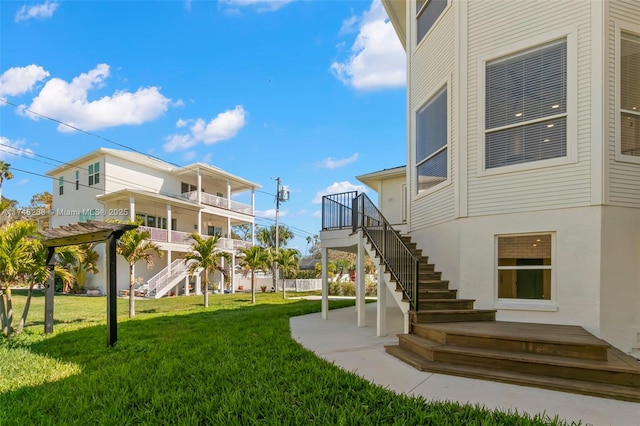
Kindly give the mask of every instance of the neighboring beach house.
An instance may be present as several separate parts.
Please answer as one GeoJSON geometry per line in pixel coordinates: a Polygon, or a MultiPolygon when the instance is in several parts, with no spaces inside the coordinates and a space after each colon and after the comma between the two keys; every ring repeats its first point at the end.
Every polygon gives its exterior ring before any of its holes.
{"type": "MultiPolygon", "coordinates": [[[[640,355],[640,4],[637,0],[577,1],[526,1],[381,0],[407,54],[407,107],[406,226],[390,233],[390,227],[360,194],[337,194],[323,199],[323,254],[329,248],[342,248],[381,257],[381,272],[390,290],[404,289],[395,302],[407,313],[405,331],[412,335],[400,338],[400,347],[388,351],[420,368],[446,372],[448,367],[436,366],[439,354],[453,350],[432,342],[443,330],[422,332],[432,338],[426,343],[415,338],[426,322],[474,322],[550,324],[580,326],[626,354],[640,355]],[[407,246],[419,270],[409,263],[393,270],[401,249],[407,246]]],[[[529,380],[492,374],[509,363],[493,352],[487,371],[471,373],[458,366],[454,373],[517,383],[529,380]]],[[[569,340],[563,328],[548,328],[543,332],[518,330],[534,351],[536,336],[560,336],[545,349],[569,340]]],[[[624,386],[623,399],[640,400],[640,377],[634,369],[624,386]]],[[[470,370],[480,365],[477,347],[475,357],[465,368],[470,370]]],[[[384,334],[384,312],[379,312],[379,334],[384,334]]],[[[381,196],[381,203],[393,197],[381,196]]]]}
{"type": "MultiPolygon", "coordinates": [[[[135,276],[149,297],[160,297],[170,292],[188,294],[192,290],[199,294],[198,276],[189,280],[182,260],[190,248],[189,234],[196,232],[204,236],[220,235],[219,246],[230,253],[236,253],[238,248],[252,245],[252,242],[231,239],[231,229],[233,225],[249,224],[254,236],[254,193],[260,186],[211,165],[196,163],[181,167],[135,152],[103,148],[94,151],[47,172],[53,179],[53,206],[52,227],[90,220],[117,219],[123,221],[142,221],[140,228],[150,232],[151,238],[164,252],[162,259],[156,259],[154,267],[149,270],[142,262],[135,266],[135,276]],[[241,198],[244,202],[236,201],[238,194],[241,198]]],[[[118,289],[127,289],[129,281],[128,265],[118,256],[118,289]]],[[[104,264],[95,276],[90,276],[88,285],[105,290],[104,264]]],[[[233,283],[235,265],[225,265],[233,283]]],[[[217,272],[210,282],[222,284],[222,276],[217,272]]],[[[104,261],[102,245],[97,245],[102,265],[104,261]]]]}

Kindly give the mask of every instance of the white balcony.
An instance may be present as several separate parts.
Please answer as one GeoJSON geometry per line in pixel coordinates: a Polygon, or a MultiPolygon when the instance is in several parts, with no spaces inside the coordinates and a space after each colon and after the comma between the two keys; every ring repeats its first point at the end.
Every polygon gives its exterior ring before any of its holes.
{"type": "MultiPolygon", "coordinates": [[[[207,205],[226,209],[247,214],[252,214],[252,207],[248,205],[231,200],[208,193],[202,191],[201,196],[201,203],[207,205]]],[[[189,191],[181,194],[181,197],[197,203],[198,195],[198,191],[189,191]]]]}
{"type": "MultiPolygon", "coordinates": [[[[217,247],[227,250],[236,250],[242,248],[248,248],[252,246],[252,242],[225,238],[220,238],[217,244],[217,247]]],[[[144,226],[137,227],[142,231],[148,231],[150,234],[150,240],[157,242],[168,242],[168,231],[165,229],[144,226]]],[[[171,243],[190,245],[194,241],[191,237],[191,233],[171,230],[171,243]]],[[[202,237],[206,239],[210,236],[201,234],[202,237]]]]}

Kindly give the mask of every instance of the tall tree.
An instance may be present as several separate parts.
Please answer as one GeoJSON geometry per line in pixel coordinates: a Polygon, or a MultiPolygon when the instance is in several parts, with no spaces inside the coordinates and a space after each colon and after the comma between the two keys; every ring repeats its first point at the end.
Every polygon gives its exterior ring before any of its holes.
{"type": "Polygon", "coordinates": [[[252,228],[250,224],[241,224],[232,226],[231,231],[231,235],[232,239],[235,239],[245,241],[251,241],[252,233],[252,228]]]}
{"type": "Polygon", "coordinates": [[[241,256],[240,265],[246,269],[251,273],[251,284],[252,304],[255,304],[255,271],[261,270],[261,271],[265,272],[269,269],[272,259],[269,251],[263,247],[255,245],[249,248],[243,248],[239,250],[241,256]]]}
{"type": "Polygon", "coordinates": [[[194,273],[200,268],[204,269],[204,279],[201,283],[201,287],[204,297],[204,306],[209,307],[208,296],[208,291],[209,275],[214,273],[217,270],[221,272],[224,278],[226,273],[220,264],[220,259],[224,259],[231,263],[231,254],[216,247],[220,237],[217,235],[204,238],[195,232],[190,235],[193,240],[190,249],[191,251],[186,255],[184,261],[190,273],[194,273]]]}
{"type": "Polygon", "coordinates": [[[134,265],[139,261],[144,261],[149,269],[154,266],[154,254],[161,258],[163,254],[158,245],[149,240],[151,234],[147,231],[142,231],[136,228],[124,233],[117,242],[116,252],[124,258],[129,265],[129,318],[135,317],[134,286],[134,265]]]}
{"type": "Polygon", "coordinates": [[[0,160],[0,199],[1,201],[2,191],[2,185],[4,181],[4,180],[8,180],[13,179],[13,175],[10,169],[10,164],[4,162],[4,161],[0,160]]]}
{"type": "Polygon", "coordinates": [[[295,276],[295,274],[299,269],[300,252],[298,250],[294,249],[281,248],[278,253],[276,260],[279,266],[282,273],[282,289],[283,299],[286,298],[285,279],[286,277],[295,276]]]}
{"type": "Polygon", "coordinates": [[[50,210],[53,206],[53,197],[51,193],[45,191],[45,192],[34,194],[31,199],[30,202],[31,207],[43,207],[50,210]]]}

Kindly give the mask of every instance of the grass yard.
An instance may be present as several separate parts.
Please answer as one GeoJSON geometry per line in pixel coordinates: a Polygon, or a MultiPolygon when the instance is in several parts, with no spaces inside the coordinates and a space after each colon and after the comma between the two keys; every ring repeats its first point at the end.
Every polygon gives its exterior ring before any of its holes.
{"type": "MultiPolygon", "coordinates": [[[[257,305],[251,306],[249,294],[210,295],[210,309],[203,308],[201,296],[136,301],[136,319],[127,319],[127,299],[118,299],[118,341],[114,349],[106,346],[106,299],[74,296],[55,296],[55,333],[49,336],[43,334],[44,297],[39,293],[33,300],[28,325],[23,334],[11,340],[0,340],[0,425],[94,424],[103,425],[155,424],[162,425],[230,425],[234,424],[301,425],[389,425],[450,425],[467,424],[498,425],[565,424],[561,421],[540,416],[532,417],[493,412],[478,407],[444,403],[428,403],[422,399],[397,395],[336,367],[303,348],[290,337],[289,317],[320,311],[320,301],[282,300],[281,294],[257,294],[257,305]]],[[[14,310],[20,315],[25,298],[16,290],[14,310]]],[[[353,305],[353,301],[331,301],[331,308],[353,305]]]]}

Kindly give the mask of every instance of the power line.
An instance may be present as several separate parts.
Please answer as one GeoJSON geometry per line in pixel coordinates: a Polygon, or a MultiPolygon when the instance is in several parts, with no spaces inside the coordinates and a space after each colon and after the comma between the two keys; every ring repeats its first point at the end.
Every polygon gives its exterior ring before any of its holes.
{"type": "MultiPolygon", "coordinates": [[[[21,110],[85,134],[137,153],[146,157],[169,164],[183,170],[184,166],[150,155],[130,146],[115,141],[95,133],[83,129],[52,117],[39,113],[28,108],[24,108],[21,110]]],[[[24,158],[54,166],[56,165],[31,158],[34,156],[42,158],[64,165],[73,166],[70,163],[35,153],[31,151],[16,147],[6,144],[0,143],[0,146],[4,146],[16,151],[20,151],[29,155],[19,155],[24,158]]],[[[24,170],[12,167],[13,170],[45,178],[53,179],[52,177],[38,173],[24,170]]],[[[103,173],[105,181],[130,183],[129,181],[113,176],[108,176],[103,173]]],[[[19,108],[21,106],[1,97],[0,102],[19,108]]],[[[295,229],[309,236],[314,236],[314,234],[302,229],[293,227],[285,224],[288,228],[295,229]]],[[[255,192],[275,197],[277,195],[254,188],[255,192]]],[[[101,191],[101,189],[94,186],[85,185],[78,182],[79,186],[101,191]]],[[[156,189],[148,186],[142,185],[138,183],[140,187],[156,191],[156,189]]],[[[63,179],[63,183],[77,184],[74,181],[67,181],[63,179]]],[[[82,167],[76,166],[76,168],[88,172],[88,169],[82,167]]],[[[5,150],[4,152],[13,153],[5,150]]],[[[273,220],[267,218],[261,219],[273,220]]]]}

